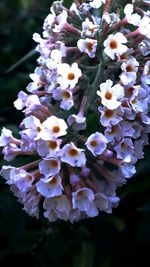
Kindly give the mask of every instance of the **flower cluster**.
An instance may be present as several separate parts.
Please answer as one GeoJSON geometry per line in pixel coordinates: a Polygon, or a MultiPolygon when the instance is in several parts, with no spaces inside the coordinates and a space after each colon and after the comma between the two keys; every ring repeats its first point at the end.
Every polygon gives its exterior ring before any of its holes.
{"type": "Polygon", "coordinates": [[[49,14],[44,21],[42,38],[37,32],[32,37],[37,44],[36,51],[40,53],[34,73],[30,74],[31,81],[26,88],[28,93],[21,91],[13,105],[19,110],[23,110],[25,117],[20,125],[20,139],[15,138],[10,130],[3,128],[0,140],[0,144],[3,148],[4,159],[10,161],[19,155],[30,159],[24,166],[17,166],[7,165],[2,167],[1,174],[6,180],[14,194],[24,206],[24,210],[32,216],[38,217],[40,210],[49,221],[55,221],[59,219],[72,222],[89,217],[93,217],[104,211],[108,213],[112,212],[112,208],[118,206],[119,198],[116,194],[117,187],[124,185],[127,179],[136,174],[135,163],[144,156],[143,147],[148,144],[148,134],[150,130],[150,119],[149,115],[150,107],[150,13],[147,9],[148,1],[136,1],[123,7],[119,14],[115,1],[115,8],[110,0],[88,0],[86,1],[74,1],[69,10],[64,6],[62,1],[57,1],[53,3],[49,14]]]}

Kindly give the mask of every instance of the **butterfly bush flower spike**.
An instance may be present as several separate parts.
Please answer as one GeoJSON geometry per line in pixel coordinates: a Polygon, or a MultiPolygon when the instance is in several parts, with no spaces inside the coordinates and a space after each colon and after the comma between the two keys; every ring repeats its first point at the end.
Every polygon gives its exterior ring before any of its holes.
{"type": "Polygon", "coordinates": [[[35,68],[29,76],[31,80],[24,91],[20,91],[17,99],[14,103],[15,108],[23,112],[24,118],[20,125],[19,134],[16,138],[10,130],[3,127],[0,138],[0,143],[5,160],[9,162],[1,168],[1,175],[5,180],[10,189],[28,214],[37,218],[42,214],[50,222],[61,220],[73,222],[86,218],[98,216],[102,212],[111,213],[113,209],[118,206],[120,200],[116,190],[136,173],[136,163],[144,157],[144,146],[148,144],[148,135],[150,131],[150,18],[145,1],[133,1],[123,6],[121,10],[119,1],[103,0],[87,0],[85,1],[74,1],[69,8],[65,7],[62,1],[53,2],[48,15],[44,21],[42,35],[34,32],[33,39],[37,45],[35,49],[39,56],[35,68]],[[22,166],[15,166],[15,157],[21,157],[22,166]]]}

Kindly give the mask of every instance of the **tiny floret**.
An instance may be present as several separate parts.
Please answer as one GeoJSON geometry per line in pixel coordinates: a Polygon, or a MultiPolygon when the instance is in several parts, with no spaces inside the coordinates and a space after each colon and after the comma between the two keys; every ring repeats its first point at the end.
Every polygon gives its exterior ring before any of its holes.
{"type": "Polygon", "coordinates": [[[103,105],[107,107],[108,109],[112,110],[117,108],[121,105],[121,101],[120,101],[124,96],[124,88],[119,84],[117,84],[113,86],[112,87],[113,83],[110,79],[100,85],[100,91],[97,91],[97,94],[101,97],[101,101],[103,105]]]}
{"type": "Polygon", "coordinates": [[[104,50],[105,54],[111,58],[113,60],[115,59],[115,55],[120,55],[126,52],[128,48],[127,47],[127,46],[123,44],[128,42],[127,41],[126,37],[123,34],[119,32],[119,33],[109,35],[107,39],[104,41],[104,45],[105,49],[104,50]]]}
{"type": "Polygon", "coordinates": [[[101,155],[105,150],[107,146],[107,140],[104,135],[98,132],[96,132],[96,133],[89,136],[86,143],[85,143],[87,147],[92,153],[94,156],[99,155],[101,155]]]}
{"type": "Polygon", "coordinates": [[[66,63],[61,63],[63,64],[59,64],[57,70],[57,74],[58,72],[59,76],[57,80],[64,89],[68,87],[68,85],[71,89],[75,87],[75,86],[78,82],[79,78],[82,76],[82,72],[81,71],[79,68],[77,63],[73,63],[71,66],[66,63]]]}
{"type": "Polygon", "coordinates": [[[77,45],[79,49],[83,54],[83,52],[87,54],[89,54],[87,55],[91,58],[94,58],[95,56],[97,45],[97,40],[92,40],[94,39],[85,38],[87,39],[80,39],[77,43],[77,45]]]}
{"type": "Polygon", "coordinates": [[[52,139],[53,138],[58,138],[58,137],[66,135],[67,133],[66,131],[68,127],[65,121],[64,120],[52,115],[48,118],[42,123],[42,127],[43,127],[40,133],[40,138],[43,140],[47,141],[52,139]]]}

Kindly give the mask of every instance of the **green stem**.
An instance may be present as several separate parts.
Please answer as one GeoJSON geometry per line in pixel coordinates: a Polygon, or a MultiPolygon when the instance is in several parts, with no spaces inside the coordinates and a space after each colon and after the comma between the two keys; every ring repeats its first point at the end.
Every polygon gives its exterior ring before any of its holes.
{"type": "Polygon", "coordinates": [[[99,64],[94,66],[88,66],[80,64],[79,66],[82,70],[82,68],[88,70],[94,70],[99,68],[99,64]]]}
{"type": "Polygon", "coordinates": [[[94,102],[95,98],[96,90],[97,90],[99,86],[100,80],[101,69],[102,63],[99,63],[98,68],[93,84],[88,87],[87,88],[85,91],[85,95],[87,96],[87,100],[86,104],[85,113],[93,106],[93,103],[95,106],[95,100],[94,102]]]}
{"type": "Polygon", "coordinates": [[[102,64],[100,61],[99,65],[95,78],[93,83],[92,84],[92,88],[94,92],[97,88],[100,82],[100,77],[102,64]]]}

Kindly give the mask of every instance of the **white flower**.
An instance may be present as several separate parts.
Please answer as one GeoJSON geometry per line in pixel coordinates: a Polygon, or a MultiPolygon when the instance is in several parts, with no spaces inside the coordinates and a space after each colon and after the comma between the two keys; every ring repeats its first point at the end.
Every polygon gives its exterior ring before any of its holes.
{"type": "Polygon", "coordinates": [[[40,173],[41,173],[47,178],[54,175],[58,174],[60,170],[60,160],[55,158],[49,158],[51,159],[47,159],[40,161],[39,165],[39,169],[40,173]]]}
{"type": "Polygon", "coordinates": [[[62,89],[58,87],[55,91],[54,89],[53,96],[53,98],[56,100],[61,100],[60,105],[61,108],[65,110],[70,110],[71,108],[74,104],[72,93],[71,89],[62,89]]]}
{"type": "Polygon", "coordinates": [[[89,54],[87,55],[91,58],[94,58],[95,56],[97,45],[97,40],[92,40],[94,39],[85,38],[87,39],[80,39],[77,43],[77,45],[79,49],[83,54],[83,52],[87,54],[89,54]]]}
{"type": "Polygon", "coordinates": [[[61,139],[52,139],[48,141],[46,141],[39,139],[37,143],[37,152],[38,152],[40,156],[45,157],[55,157],[59,151],[60,147],[60,145],[62,141],[61,139]]]}
{"type": "Polygon", "coordinates": [[[86,124],[86,116],[85,118],[82,114],[78,113],[77,115],[73,114],[68,117],[67,121],[69,126],[73,125],[73,129],[79,131],[79,130],[83,130],[86,129],[87,125],[86,124]]]}
{"type": "Polygon", "coordinates": [[[114,147],[114,151],[115,150],[117,154],[117,158],[125,159],[127,157],[129,160],[130,162],[131,158],[132,154],[133,156],[134,150],[133,144],[131,140],[132,139],[127,138],[123,138],[125,139],[122,139],[120,143],[119,143],[114,147]]]}
{"type": "Polygon", "coordinates": [[[26,108],[24,112],[29,115],[31,112],[36,110],[42,107],[42,105],[38,96],[33,94],[31,95],[29,95],[26,100],[25,107],[26,105],[26,108]]]}
{"type": "Polygon", "coordinates": [[[66,196],[67,195],[63,194],[62,195],[54,197],[48,198],[45,199],[43,205],[43,206],[46,211],[44,213],[44,217],[48,218],[50,222],[51,221],[56,221],[58,219],[65,220],[65,222],[68,218],[69,213],[71,209],[69,201],[66,196]]]}
{"type": "Polygon", "coordinates": [[[146,96],[146,92],[142,87],[138,86],[136,86],[133,92],[133,94],[130,99],[130,101],[129,101],[134,111],[139,112],[143,112],[143,115],[146,111],[147,113],[148,107],[148,98],[146,96]]]}
{"type": "Polygon", "coordinates": [[[24,192],[28,190],[29,190],[29,187],[30,189],[34,180],[34,176],[31,174],[27,172],[23,169],[19,169],[15,168],[11,170],[10,175],[10,181],[9,179],[7,183],[10,184],[8,185],[14,184],[16,185],[18,189],[22,192],[24,192]]]}
{"type": "Polygon", "coordinates": [[[47,179],[47,178],[40,179],[40,181],[36,183],[37,191],[43,196],[47,198],[61,195],[62,193],[61,177],[58,175],[54,175],[56,176],[53,176],[47,179]]]}
{"type": "Polygon", "coordinates": [[[107,210],[109,206],[109,202],[107,196],[102,193],[97,193],[96,192],[95,197],[94,201],[93,201],[96,207],[101,211],[105,210],[105,211],[107,210]]]}
{"type": "Polygon", "coordinates": [[[104,132],[106,138],[108,142],[113,142],[114,140],[118,140],[119,138],[119,141],[122,136],[122,132],[121,128],[119,124],[116,125],[114,125],[107,127],[105,131],[104,132]]]}
{"type": "Polygon", "coordinates": [[[83,151],[84,151],[84,149],[80,149],[76,147],[73,143],[69,143],[71,144],[66,144],[62,149],[59,154],[61,157],[61,159],[62,161],[67,163],[71,165],[72,166],[82,167],[85,166],[86,160],[85,155],[83,151]]]}
{"type": "Polygon", "coordinates": [[[102,154],[105,150],[107,145],[107,141],[104,135],[98,132],[97,132],[93,134],[91,134],[88,138],[86,143],[85,143],[87,147],[92,153],[94,156],[102,154]]]}
{"type": "Polygon", "coordinates": [[[92,217],[94,217],[98,215],[99,213],[98,209],[95,207],[94,202],[90,204],[89,208],[86,212],[87,216],[92,217]]]}
{"type": "Polygon", "coordinates": [[[143,56],[145,56],[149,55],[150,51],[149,53],[150,49],[150,43],[148,39],[143,39],[143,41],[139,43],[138,48],[139,46],[140,52],[141,52],[143,56]]]}
{"type": "MultiPolygon", "coordinates": [[[[21,196],[17,196],[19,197],[19,200],[22,204],[23,202],[24,207],[23,210],[24,210],[31,216],[35,216],[37,219],[39,215],[39,209],[40,195],[37,191],[35,186],[31,186],[33,187],[29,190],[28,190],[21,195],[19,194],[21,196]]],[[[15,195],[16,192],[16,189],[12,184],[11,189],[15,195]]]]}
{"type": "Polygon", "coordinates": [[[78,209],[81,211],[86,211],[84,212],[88,211],[88,210],[94,199],[94,194],[92,190],[88,188],[81,188],[75,192],[72,193],[72,199],[73,209],[77,208],[78,209]]]}
{"type": "Polygon", "coordinates": [[[123,112],[121,108],[119,108],[115,110],[110,110],[105,107],[101,107],[101,105],[98,109],[101,114],[101,116],[100,121],[102,125],[106,127],[111,125],[115,125],[119,123],[122,119],[123,121],[123,112]]]}
{"type": "Polygon", "coordinates": [[[150,38],[150,18],[146,16],[145,16],[140,20],[139,25],[139,32],[143,35],[149,38],[150,38]]]}
{"type": "Polygon", "coordinates": [[[9,144],[13,138],[12,134],[12,130],[11,132],[10,130],[5,128],[6,127],[3,127],[2,132],[0,138],[0,147],[3,146],[1,147],[8,145],[9,145],[9,144]]]}
{"type": "Polygon", "coordinates": [[[2,169],[0,170],[0,174],[4,179],[9,180],[10,178],[10,173],[13,169],[17,169],[16,168],[10,165],[6,165],[2,166],[2,169]]]}
{"type": "Polygon", "coordinates": [[[135,166],[133,164],[129,163],[123,163],[120,165],[120,169],[125,178],[131,178],[136,172],[135,166]]]}
{"type": "Polygon", "coordinates": [[[132,58],[128,60],[127,61],[122,63],[121,67],[122,71],[127,72],[137,72],[138,70],[139,62],[134,58],[132,58]]]}
{"type": "Polygon", "coordinates": [[[135,82],[137,76],[136,74],[138,70],[139,62],[134,58],[132,58],[128,60],[127,61],[122,63],[121,67],[122,71],[121,75],[119,76],[121,80],[124,85],[130,84],[135,82]]]}
{"type": "Polygon", "coordinates": [[[80,15],[79,12],[79,11],[76,4],[75,3],[72,3],[71,7],[70,5],[70,11],[74,13],[78,16],[80,15]]]}
{"type": "Polygon", "coordinates": [[[133,13],[133,5],[131,4],[127,4],[124,9],[124,12],[126,16],[128,23],[132,24],[136,26],[138,26],[141,18],[141,16],[136,13],[133,13]]]}
{"type": "Polygon", "coordinates": [[[3,166],[0,172],[0,175],[8,181],[6,183],[10,185],[15,185],[20,192],[24,192],[30,188],[31,188],[32,184],[34,180],[34,176],[31,173],[27,172],[23,169],[16,168],[12,166],[8,165],[9,166],[3,166]]]}
{"type": "Polygon", "coordinates": [[[48,37],[47,34],[46,30],[50,30],[49,29],[53,31],[54,32],[59,33],[63,28],[67,21],[67,19],[68,15],[66,11],[64,10],[58,15],[56,16],[52,7],[51,10],[52,14],[49,14],[46,18],[44,22],[44,26],[43,27],[45,31],[44,32],[44,37],[48,37]]]}
{"type": "Polygon", "coordinates": [[[62,11],[55,19],[56,24],[55,22],[55,28],[53,29],[54,33],[55,31],[56,33],[61,31],[66,23],[67,23],[68,14],[66,10],[62,10],[62,11]]]}
{"type": "Polygon", "coordinates": [[[112,110],[117,108],[122,104],[120,103],[122,102],[118,101],[124,97],[124,89],[121,85],[117,84],[112,87],[113,83],[109,78],[106,82],[101,84],[100,87],[100,91],[97,91],[97,93],[101,98],[102,104],[108,108],[108,109],[112,110]]]}
{"type": "Polygon", "coordinates": [[[95,37],[93,36],[97,33],[99,26],[100,25],[93,24],[93,22],[88,19],[90,18],[86,18],[84,22],[82,24],[82,30],[81,37],[87,37],[85,36],[91,37],[95,37]]]}
{"type": "Polygon", "coordinates": [[[105,0],[92,0],[89,4],[91,7],[97,9],[101,7],[101,5],[105,3],[107,1],[105,0]]]}
{"type": "Polygon", "coordinates": [[[104,52],[113,60],[115,59],[115,55],[120,55],[126,52],[128,48],[123,44],[121,43],[127,43],[127,39],[126,38],[123,34],[119,32],[119,33],[109,35],[109,36],[104,42],[104,48],[105,46],[104,52]]]}
{"type": "Polygon", "coordinates": [[[18,110],[20,110],[24,108],[25,107],[28,96],[25,92],[21,91],[20,91],[18,95],[18,99],[14,101],[14,107],[18,110]]]}
{"type": "Polygon", "coordinates": [[[77,63],[73,63],[71,66],[66,63],[62,63],[64,64],[59,64],[57,69],[57,73],[60,75],[57,80],[58,82],[59,84],[60,82],[61,87],[65,89],[69,86],[71,89],[75,87],[75,86],[78,82],[79,78],[82,76],[82,72],[81,71],[78,67],[78,65],[77,63]]]}
{"type": "Polygon", "coordinates": [[[61,136],[66,135],[67,131],[66,133],[67,126],[68,127],[64,120],[52,115],[53,116],[51,116],[45,120],[42,124],[43,128],[41,132],[40,133],[40,138],[43,140],[47,141],[52,139],[53,138],[57,138],[61,136]]]}
{"type": "Polygon", "coordinates": [[[148,84],[146,85],[150,84],[150,61],[147,61],[145,65],[144,64],[144,68],[142,76],[142,80],[143,84],[148,84]]]}
{"type": "Polygon", "coordinates": [[[22,131],[22,133],[26,134],[31,140],[37,140],[39,139],[42,128],[42,125],[39,119],[34,116],[31,115],[31,116],[25,118],[23,121],[25,128],[27,128],[27,129],[22,131]]]}
{"type": "Polygon", "coordinates": [[[50,59],[49,57],[46,61],[46,65],[50,70],[55,69],[57,68],[57,64],[60,64],[62,60],[62,54],[60,50],[58,49],[53,49],[50,55],[50,59]]]}
{"type": "Polygon", "coordinates": [[[106,12],[103,16],[103,18],[107,23],[107,25],[108,23],[110,27],[111,26],[115,23],[119,22],[120,20],[119,15],[115,13],[110,13],[106,12]]]}
{"type": "Polygon", "coordinates": [[[32,82],[30,82],[27,87],[26,89],[30,92],[33,92],[39,89],[44,84],[41,79],[43,74],[41,69],[42,68],[38,67],[36,68],[34,73],[30,74],[30,78],[34,81],[32,82]]]}
{"type": "Polygon", "coordinates": [[[62,57],[62,52],[58,49],[53,49],[50,55],[51,59],[56,63],[59,64],[57,63],[61,63],[62,57]]]}

